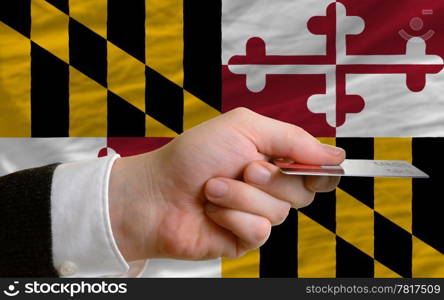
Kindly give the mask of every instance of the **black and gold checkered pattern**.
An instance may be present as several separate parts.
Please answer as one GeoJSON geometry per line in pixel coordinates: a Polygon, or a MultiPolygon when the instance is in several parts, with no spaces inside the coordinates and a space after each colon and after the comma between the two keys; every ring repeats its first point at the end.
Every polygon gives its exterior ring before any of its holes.
{"type": "Polygon", "coordinates": [[[0,90],[2,118],[0,122],[0,137],[19,137],[152,136],[171,137],[207,119],[218,116],[220,108],[220,33],[220,6],[203,1],[179,0],[154,1],[136,0],[129,1],[111,0],[56,0],[52,1],[36,0],[6,0],[0,2],[0,55],[1,81],[0,90]],[[205,31],[215,29],[215,38],[208,37],[205,31]],[[207,17],[199,17],[201,8],[207,12],[207,17]]]}
{"type": "MultiPolygon", "coordinates": [[[[172,137],[193,126],[220,113],[221,105],[221,1],[187,0],[1,0],[0,8],[0,137],[84,137],[117,136],[172,137]]],[[[321,141],[346,148],[349,158],[400,159],[411,161],[432,176],[431,180],[343,178],[336,192],[320,194],[311,206],[291,213],[285,223],[273,229],[270,239],[260,250],[252,251],[240,259],[223,259],[221,267],[223,277],[444,277],[441,187],[444,177],[439,173],[444,167],[443,161],[435,161],[444,151],[444,138],[328,138],[321,141]]]]}

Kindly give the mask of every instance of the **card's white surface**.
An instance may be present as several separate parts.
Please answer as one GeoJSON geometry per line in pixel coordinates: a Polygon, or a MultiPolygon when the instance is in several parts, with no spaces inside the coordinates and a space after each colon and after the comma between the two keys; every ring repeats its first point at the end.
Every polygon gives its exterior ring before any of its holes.
{"type": "Polygon", "coordinates": [[[429,176],[425,173],[406,161],[384,160],[369,160],[347,159],[339,166],[322,166],[314,172],[298,166],[296,167],[291,167],[291,165],[284,167],[280,166],[282,173],[290,175],[300,175],[333,176],[371,177],[383,177],[416,178],[429,178],[429,176]],[[342,172],[337,171],[342,169],[342,172]],[[333,172],[330,170],[336,170],[333,172]]]}

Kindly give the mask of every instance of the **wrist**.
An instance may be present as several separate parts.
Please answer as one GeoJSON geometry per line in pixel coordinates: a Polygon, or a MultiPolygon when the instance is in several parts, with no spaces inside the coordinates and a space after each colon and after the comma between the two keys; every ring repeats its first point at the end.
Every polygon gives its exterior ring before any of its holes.
{"type": "Polygon", "coordinates": [[[156,210],[152,195],[153,191],[152,176],[152,169],[146,169],[146,160],[150,160],[150,153],[142,155],[120,158],[115,161],[112,169],[109,184],[109,211],[111,226],[116,244],[119,250],[127,262],[155,257],[156,223],[156,210]]]}

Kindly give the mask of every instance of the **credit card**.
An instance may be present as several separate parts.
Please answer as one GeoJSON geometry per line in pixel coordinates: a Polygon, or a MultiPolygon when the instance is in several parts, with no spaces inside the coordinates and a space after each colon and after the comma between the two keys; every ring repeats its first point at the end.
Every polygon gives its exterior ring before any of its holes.
{"type": "Polygon", "coordinates": [[[372,160],[346,159],[339,165],[335,166],[321,165],[323,166],[300,164],[290,160],[282,159],[277,159],[272,162],[280,168],[282,173],[289,175],[326,176],[340,176],[363,177],[383,177],[406,178],[430,178],[427,174],[411,164],[405,161],[391,160],[372,160]]]}

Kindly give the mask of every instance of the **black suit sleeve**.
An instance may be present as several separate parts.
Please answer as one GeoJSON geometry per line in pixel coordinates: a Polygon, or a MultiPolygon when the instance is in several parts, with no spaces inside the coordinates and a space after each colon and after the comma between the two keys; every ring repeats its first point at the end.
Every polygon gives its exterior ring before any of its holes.
{"type": "Polygon", "coordinates": [[[51,190],[53,173],[58,164],[20,171],[0,178],[0,276],[15,277],[55,277],[59,275],[53,266],[52,255],[51,205],[51,190]]]}

